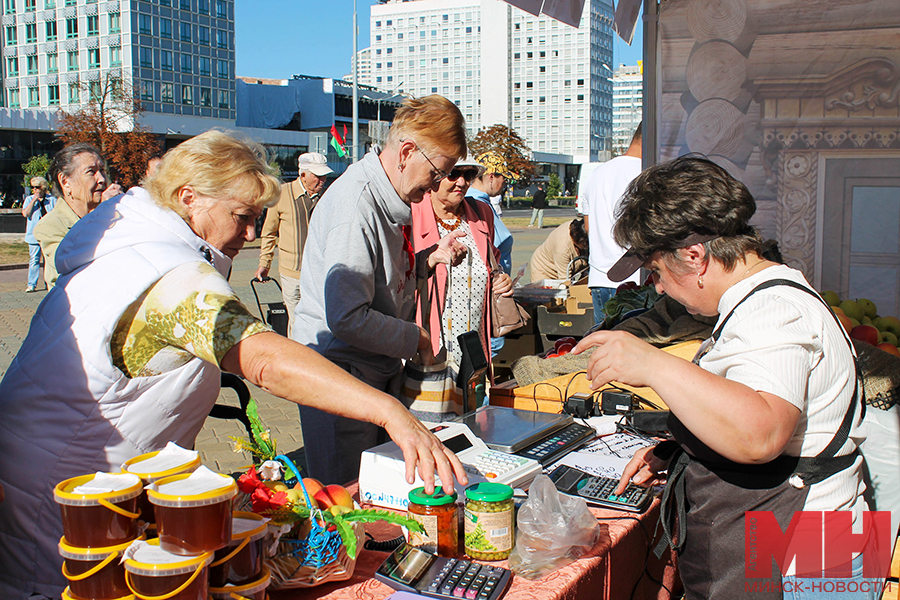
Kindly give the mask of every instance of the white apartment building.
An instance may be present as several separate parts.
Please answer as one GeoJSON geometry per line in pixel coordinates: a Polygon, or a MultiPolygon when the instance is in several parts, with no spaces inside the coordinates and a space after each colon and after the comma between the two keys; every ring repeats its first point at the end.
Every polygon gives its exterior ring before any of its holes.
{"type": "Polygon", "coordinates": [[[609,151],[612,133],[612,89],[608,64],[612,62],[613,10],[611,0],[586,0],[580,26],[576,29],[545,16],[536,17],[500,0],[391,0],[371,7],[372,85],[420,96],[436,93],[446,96],[461,108],[471,136],[486,125],[503,124],[514,128],[526,140],[540,162],[577,164],[597,160],[609,151]]]}
{"type": "Polygon", "coordinates": [[[358,60],[358,83],[362,85],[374,85],[372,74],[372,48],[370,47],[358,51],[355,57],[351,57],[351,61],[350,72],[342,78],[345,81],[352,82],[354,69],[358,60]]]}
{"type": "Polygon", "coordinates": [[[2,107],[52,110],[79,106],[100,90],[108,76],[119,77],[139,95],[145,112],[142,121],[158,133],[180,133],[191,135],[220,124],[233,126],[235,119],[235,96],[234,3],[230,0],[2,0],[2,64],[0,70],[2,77],[2,107]]]}
{"type": "Polygon", "coordinates": [[[615,154],[621,154],[628,148],[634,131],[642,119],[642,92],[643,86],[642,61],[638,61],[637,65],[620,65],[613,75],[612,107],[613,148],[615,154]]]}

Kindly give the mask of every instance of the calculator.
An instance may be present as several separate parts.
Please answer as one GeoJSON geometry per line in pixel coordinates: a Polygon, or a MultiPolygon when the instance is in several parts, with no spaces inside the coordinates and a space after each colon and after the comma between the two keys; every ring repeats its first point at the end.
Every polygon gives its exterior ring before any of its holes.
{"type": "Polygon", "coordinates": [[[462,598],[468,600],[497,600],[503,596],[511,583],[512,572],[506,568],[485,565],[465,560],[440,557],[405,543],[392,553],[376,571],[375,578],[395,589],[436,598],[462,598]]]}
{"type": "Polygon", "coordinates": [[[466,456],[463,466],[467,474],[483,477],[489,481],[504,480],[505,476],[516,469],[533,465],[534,461],[526,457],[521,457],[490,449],[487,449],[478,454],[466,456]]]}
{"type": "Polygon", "coordinates": [[[611,509],[638,513],[645,511],[653,497],[652,488],[645,488],[629,483],[625,491],[619,495],[613,494],[620,480],[601,476],[593,476],[571,467],[562,465],[552,471],[549,476],[559,491],[572,495],[583,497],[588,503],[611,509]]]}
{"type": "Polygon", "coordinates": [[[595,430],[591,427],[573,422],[545,438],[517,452],[516,455],[535,460],[544,465],[548,465],[560,457],[574,450],[596,435],[595,430]]]}

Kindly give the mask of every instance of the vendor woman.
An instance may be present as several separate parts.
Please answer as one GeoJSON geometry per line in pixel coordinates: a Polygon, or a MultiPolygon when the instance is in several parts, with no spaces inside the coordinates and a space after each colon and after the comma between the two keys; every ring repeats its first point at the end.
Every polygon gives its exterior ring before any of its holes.
{"type": "MultiPolygon", "coordinates": [[[[670,428],[678,443],[639,451],[626,469],[617,493],[622,493],[628,480],[645,485],[657,482],[668,467],[664,522],[679,553],[678,564],[688,599],[758,598],[745,580],[744,511],[772,511],[784,529],[796,511],[848,511],[857,533],[863,529],[862,458],[857,451],[862,409],[852,349],[842,328],[799,271],[761,258],[762,238],[749,223],[756,205],[748,189],[716,164],[702,158],[684,157],[647,169],[628,186],[613,230],[616,243],[631,250],[608,272],[613,281],[622,281],[642,266],[650,271],[658,292],[668,294],[694,314],[719,317],[713,336],[703,344],[693,363],[670,355],[624,332],[602,331],[587,337],[576,346],[576,353],[594,347],[586,370],[594,389],[611,381],[653,388],[671,409],[670,428]],[[819,457],[820,467],[811,467],[808,457],[819,457]]],[[[844,567],[859,582],[863,556],[849,564],[825,564],[825,568],[844,567]]],[[[810,531],[800,527],[795,536],[822,536],[821,522],[810,531]]],[[[791,574],[773,571],[774,584],[791,574]]],[[[821,568],[817,573],[801,572],[797,576],[822,577],[821,568]]]]}
{"type": "Polygon", "coordinates": [[[435,468],[450,491],[454,474],[466,480],[460,461],[395,399],[368,386],[304,346],[274,333],[243,307],[224,278],[243,244],[255,238],[255,223],[264,206],[276,200],[280,183],[268,173],[264,149],[212,130],[187,141],[167,153],[154,176],[119,199],[106,202],[76,224],[60,245],[56,257],[60,278],[36,311],[27,337],[0,385],[0,480],[7,496],[0,506],[0,599],[13,600],[40,594],[58,598],[65,584],[57,547],[62,531],[59,507],[54,503],[53,488],[61,480],[97,471],[117,471],[126,459],[164,447],[170,440],[190,449],[220,391],[220,370],[232,372],[284,399],[381,426],[403,450],[410,483],[416,466],[428,489],[433,487],[435,468]]]}

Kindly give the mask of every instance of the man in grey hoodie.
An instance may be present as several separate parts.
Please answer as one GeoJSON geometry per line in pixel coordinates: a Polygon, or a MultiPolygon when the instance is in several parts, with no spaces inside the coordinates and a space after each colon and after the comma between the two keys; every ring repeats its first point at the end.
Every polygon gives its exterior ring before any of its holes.
{"type": "MultiPolygon", "coordinates": [[[[419,354],[424,365],[433,360],[430,335],[415,323],[414,295],[417,273],[433,269],[438,262],[453,263],[461,259],[466,247],[449,235],[435,248],[416,256],[411,245],[411,204],[422,201],[424,194],[451,171],[457,160],[466,156],[465,122],[458,108],[442,96],[434,95],[408,101],[397,111],[384,150],[369,153],[334,182],[322,198],[311,220],[300,280],[301,298],[294,316],[292,336],[377,389],[397,394],[390,384],[402,370],[402,360],[419,354]]],[[[307,455],[309,474],[325,483],[345,483],[357,477],[361,451],[382,442],[378,427],[304,407],[300,411],[305,446],[315,450],[307,455]]]]}

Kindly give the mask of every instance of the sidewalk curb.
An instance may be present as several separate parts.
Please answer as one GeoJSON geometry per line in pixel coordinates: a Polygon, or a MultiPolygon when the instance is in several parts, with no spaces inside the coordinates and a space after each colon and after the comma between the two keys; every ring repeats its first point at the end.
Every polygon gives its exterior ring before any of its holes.
{"type": "Polygon", "coordinates": [[[16,270],[23,269],[27,269],[29,265],[26,263],[19,263],[17,264],[10,264],[0,265],[0,271],[16,270]]]}

